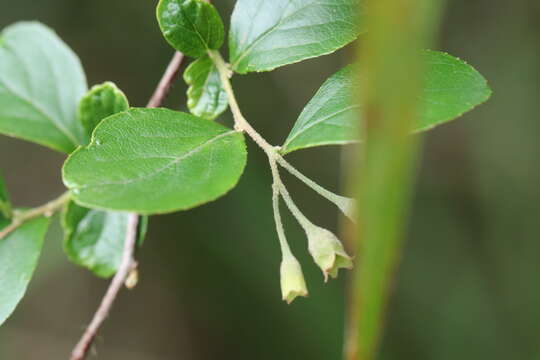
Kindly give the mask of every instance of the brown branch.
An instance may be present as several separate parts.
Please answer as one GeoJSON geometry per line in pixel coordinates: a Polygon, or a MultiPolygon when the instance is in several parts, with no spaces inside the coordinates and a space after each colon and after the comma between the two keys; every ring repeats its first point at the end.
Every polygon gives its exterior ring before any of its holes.
{"type": "Polygon", "coordinates": [[[86,355],[96,336],[99,329],[107,317],[125,281],[130,272],[135,266],[135,262],[133,256],[137,235],[137,231],[139,218],[137,214],[132,213],[129,217],[125,242],[123,250],[123,255],[121,264],[108,289],[102,301],[91,322],[79,342],[74,349],[72,353],[71,360],[81,360],[85,359],[86,355]]]}
{"type": "Polygon", "coordinates": [[[162,103],[169,92],[176,76],[179,72],[181,63],[182,63],[184,56],[181,52],[176,52],[173,57],[162,78],[155,90],[155,91],[147,105],[148,108],[152,108],[159,107],[162,103]]]}
{"type": "MultiPolygon", "coordinates": [[[[108,289],[103,299],[90,324],[87,328],[72,352],[71,360],[84,360],[86,357],[100,328],[106,319],[120,291],[131,271],[135,269],[136,265],[134,257],[134,251],[136,243],[139,216],[135,213],[131,213],[128,219],[128,223],[121,264],[108,289]]],[[[169,91],[179,71],[184,56],[181,52],[176,52],[173,57],[147,106],[149,108],[159,107],[161,105],[169,91]]]]}

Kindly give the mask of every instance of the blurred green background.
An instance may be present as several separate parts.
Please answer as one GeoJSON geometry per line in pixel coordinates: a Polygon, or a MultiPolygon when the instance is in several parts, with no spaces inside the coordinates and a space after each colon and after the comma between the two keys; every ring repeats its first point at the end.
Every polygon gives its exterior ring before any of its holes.
{"type": "MultiPolygon", "coordinates": [[[[540,359],[540,286],[538,282],[540,246],[540,170],[538,166],[540,123],[540,3],[536,0],[449,0],[438,47],[466,60],[487,76],[495,93],[491,101],[454,123],[437,128],[427,136],[405,251],[389,312],[381,358],[405,360],[540,359]]],[[[249,165],[238,187],[218,201],[187,212],[151,218],[149,236],[139,256],[141,275],[139,287],[122,293],[96,344],[99,360],[138,360],[283,359],[340,360],[343,333],[345,276],[324,286],[320,272],[307,257],[303,232],[290,216],[286,216],[287,235],[306,272],[310,296],[287,307],[280,299],[279,280],[280,255],[271,212],[269,170],[263,153],[250,144],[249,165]]],[[[3,0],[0,6],[0,24],[2,28],[18,20],[40,20],[53,28],[81,57],[90,85],[111,80],[126,92],[133,106],[145,105],[173,52],[161,36],[154,17],[155,1],[100,0],[86,1],[62,0],[3,0]]],[[[69,263],[62,252],[60,227],[56,224],[49,232],[41,262],[28,293],[10,320],[0,330],[0,360],[65,359],[92,315],[108,283],[69,263]]],[[[233,79],[245,115],[273,144],[282,142],[305,104],[325,79],[351,60],[351,47],[333,55],[278,69],[275,73],[238,76],[233,79]]],[[[32,144],[0,136],[0,168],[5,172],[14,202],[19,206],[36,206],[63,192],[59,171],[64,156],[32,144]]],[[[293,153],[289,160],[328,188],[340,189],[340,149],[328,147],[293,153]]],[[[290,191],[314,222],[337,230],[339,221],[336,209],[289,177],[290,191]]],[[[185,108],[185,84],[179,80],[165,105],[175,109],[185,108]]],[[[215,1],[225,20],[229,17],[234,1],[215,1]]],[[[228,114],[219,121],[232,124],[228,114]]]]}

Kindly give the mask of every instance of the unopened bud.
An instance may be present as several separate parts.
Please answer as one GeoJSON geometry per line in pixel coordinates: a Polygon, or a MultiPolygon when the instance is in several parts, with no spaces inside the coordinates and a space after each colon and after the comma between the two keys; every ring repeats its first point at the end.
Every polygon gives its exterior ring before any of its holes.
{"type": "Polygon", "coordinates": [[[301,296],[305,297],[308,295],[308,291],[300,264],[294,256],[290,255],[291,256],[285,256],[282,261],[280,269],[282,297],[288,304],[292,303],[296,297],[301,296]]]}

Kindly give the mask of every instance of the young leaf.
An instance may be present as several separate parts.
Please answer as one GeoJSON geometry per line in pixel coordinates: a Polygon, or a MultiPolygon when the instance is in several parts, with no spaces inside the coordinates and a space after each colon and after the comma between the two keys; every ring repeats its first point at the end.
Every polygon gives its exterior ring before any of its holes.
{"type": "Polygon", "coordinates": [[[242,74],[255,71],[269,71],[281,66],[331,53],[353,41],[363,29],[359,21],[359,0],[238,0],[233,13],[229,38],[230,56],[230,61],[235,71],[242,74]]]}
{"type": "Polygon", "coordinates": [[[53,31],[41,24],[32,22],[23,22],[7,27],[0,35],[0,133],[32,141],[62,152],[69,153],[85,140],[84,129],[76,119],[76,110],[79,98],[86,92],[87,88],[85,76],[78,58],[58,37],[53,31]]]}
{"type": "Polygon", "coordinates": [[[111,82],[106,82],[100,85],[93,86],[87,94],[83,97],[79,103],[77,116],[86,131],[87,141],[83,144],[88,144],[89,140],[94,129],[103,119],[109,116],[129,109],[129,103],[123,92],[117,88],[115,84],[111,82]]]}
{"type": "Polygon", "coordinates": [[[165,38],[173,48],[189,56],[197,58],[205,54],[211,49],[219,49],[223,43],[224,39],[224,26],[220,16],[214,6],[201,0],[160,0],[157,9],[157,18],[162,32],[165,38]]]}
{"type": "Polygon", "coordinates": [[[91,144],[74,152],[68,159],[63,168],[63,180],[79,204],[95,208],[119,211],[129,211],[144,214],[165,213],[192,208],[220,197],[236,185],[243,171],[247,158],[243,134],[230,130],[219,124],[195,117],[189,114],[163,109],[133,109],[107,118],[95,129],[91,144]]]}
{"type": "Polygon", "coordinates": [[[191,63],[184,73],[184,80],[190,86],[187,92],[188,98],[188,107],[193,114],[208,120],[213,120],[227,109],[228,105],[227,95],[222,85],[219,73],[213,62],[209,56],[204,56],[191,63]]]}
{"type": "MultiPolygon", "coordinates": [[[[122,260],[123,248],[126,235],[128,214],[123,212],[111,212],[95,210],[82,207],[70,201],[64,210],[62,222],[64,230],[64,250],[72,262],[90,270],[99,277],[108,278],[115,274],[122,260]]],[[[148,218],[141,215],[140,222],[140,227],[138,245],[142,244],[145,235],[148,218]]]]}
{"type": "MultiPolygon", "coordinates": [[[[461,60],[444,53],[433,51],[424,51],[423,55],[426,63],[426,77],[425,86],[421,100],[421,111],[414,127],[413,132],[423,131],[456,118],[471,110],[476,106],[486,101],[491,96],[491,91],[484,77],[472,67],[461,60]]],[[[343,69],[326,81],[314,97],[304,109],[284,144],[281,152],[285,154],[299,149],[330,144],[342,144],[358,141],[357,132],[353,127],[359,114],[357,110],[361,105],[351,101],[352,95],[356,92],[358,80],[353,78],[353,70],[350,66],[343,69]]]]}
{"type": "Polygon", "coordinates": [[[12,214],[11,205],[9,198],[9,196],[5,182],[1,171],[0,172],[0,219],[5,218],[3,219],[7,219],[11,218],[12,214]]]}
{"type": "MultiPolygon", "coordinates": [[[[12,232],[3,239],[0,240],[0,285],[0,322],[0,326],[8,318],[24,295],[38,261],[40,255],[45,234],[48,228],[49,220],[42,217],[30,221],[24,224],[12,232]]],[[[0,225],[0,230],[9,224],[8,222],[4,220],[0,225]]]]}

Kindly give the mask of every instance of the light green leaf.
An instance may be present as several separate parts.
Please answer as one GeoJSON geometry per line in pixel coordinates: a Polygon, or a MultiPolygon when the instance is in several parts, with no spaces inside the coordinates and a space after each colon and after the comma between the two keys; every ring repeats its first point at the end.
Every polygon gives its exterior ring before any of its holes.
{"type": "Polygon", "coordinates": [[[109,116],[129,109],[129,103],[123,92],[112,82],[106,82],[99,85],[93,86],[87,94],[83,97],[79,103],[77,116],[86,131],[87,141],[83,144],[88,144],[89,140],[94,129],[103,119],[109,116]]]}
{"type": "Polygon", "coordinates": [[[5,182],[1,171],[0,172],[0,221],[2,218],[7,219],[11,218],[12,214],[11,204],[10,201],[9,196],[5,182]]]}
{"type": "MultiPolygon", "coordinates": [[[[76,264],[91,270],[95,275],[105,278],[113,276],[117,271],[122,259],[124,243],[126,235],[129,213],[93,210],[79,206],[73,202],[69,202],[64,210],[62,223],[64,228],[64,250],[70,259],[76,264]]],[[[142,244],[146,230],[146,226],[148,219],[145,215],[140,218],[139,244],[142,244]]]]}
{"type": "MultiPolygon", "coordinates": [[[[24,224],[0,241],[0,325],[4,323],[14,310],[24,295],[35,268],[36,268],[41,251],[45,234],[48,228],[49,220],[42,217],[30,221],[24,224]]],[[[4,220],[0,225],[0,230],[9,224],[8,222],[4,220]]]]}
{"type": "MultiPolygon", "coordinates": [[[[305,108],[296,123],[282,148],[281,152],[285,154],[299,149],[330,144],[343,144],[357,141],[359,137],[354,125],[358,120],[360,104],[352,103],[352,96],[357,89],[357,81],[354,77],[352,65],[340,71],[325,82],[321,88],[305,108]]],[[[491,91],[484,77],[472,67],[461,60],[442,52],[426,51],[422,53],[426,62],[426,81],[421,100],[421,112],[412,132],[424,131],[456,118],[471,110],[476,106],[486,101],[491,95],[491,91]]]]}
{"type": "Polygon", "coordinates": [[[104,119],[94,132],[91,144],[74,152],[68,159],[63,168],[63,180],[81,206],[118,211],[129,211],[144,214],[164,213],[192,208],[220,197],[236,185],[244,169],[247,158],[243,134],[230,130],[219,124],[195,117],[189,114],[163,109],[133,109],[104,119]]]}
{"type": "Polygon", "coordinates": [[[31,141],[68,154],[85,141],[84,129],[76,119],[76,110],[79,99],[87,90],[86,80],[79,59],[53,31],[43,25],[33,22],[23,22],[7,27],[0,35],[0,133],[31,141]]]}
{"type": "Polygon", "coordinates": [[[353,41],[363,29],[359,21],[359,5],[362,1],[350,0],[238,0],[233,13],[229,38],[230,56],[230,61],[235,71],[242,74],[255,71],[269,71],[281,66],[331,53],[353,41]]]}
{"type": "Polygon", "coordinates": [[[222,85],[219,73],[213,62],[209,56],[204,56],[191,63],[184,73],[184,79],[190,87],[187,92],[188,98],[188,107],[193,114],[208,120],[213,120],[227,109],[228,105],[227,95],[222,85]]]}
{"type": "Polygon", "coordinates": [[[224,39],[224,26],[220,16],[214,6],[201,0],[160,0],[157,9],[157,18],[162,32],[165,38],[172,47],[186,55],[197,58],[207,53],[208,50],[212,50],[219,49],[223,43],[224,39]]]}

